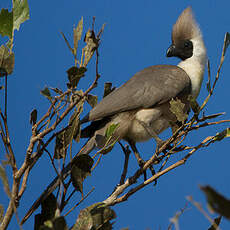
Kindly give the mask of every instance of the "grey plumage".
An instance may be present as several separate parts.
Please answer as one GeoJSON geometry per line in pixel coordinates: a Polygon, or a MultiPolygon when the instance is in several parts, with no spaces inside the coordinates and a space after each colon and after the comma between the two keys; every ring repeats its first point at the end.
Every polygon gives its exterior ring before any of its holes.
{"type": "Polygon", "coordinates": [[[118,113],[137,109],[141,109],[150,108],[155,106],[160,105],[170,100],[175,97],[179,96],[184,93],[189,94],[191,90],[191,83],[189,77],[184,70],[176,66],[170,65],[157,65],[146,68],[141,71],[137,73],[129,80],[119,88],[115,90],[110,94],[103,99],[100,103],[93,108],[85,118],[83,118],[82,123],[102,119],[108,116],[111,116],[118,113]]]}

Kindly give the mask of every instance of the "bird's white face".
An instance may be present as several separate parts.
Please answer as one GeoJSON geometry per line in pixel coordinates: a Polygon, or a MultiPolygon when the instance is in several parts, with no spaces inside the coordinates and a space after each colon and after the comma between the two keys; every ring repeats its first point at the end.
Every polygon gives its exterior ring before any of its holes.
{"type": "Polygon", "coordinates": [[[177,21],[173,27],[172,34],[172,44],[168,50],[167,55],[169,57],[175,56],[183,60],[177,65],[181,68],[187,73],[191,80],[192,88],[192,95],[196,98],[199,94],[201,86],[203,80],[203,76],[206,63],[206,50],[200,29],[193,16],[191,8],[186,8],[182,13],[177,20],[177,21]]]}
{"type": "Polygon", "coordinates": [[[203,76],[205,68],[206,62],[206,49],[201,35],[197,37],[190,40],[193,44],[193,55],[189,58],[181,61],[178,65],[181,68],[188,74],[191,80],[192,86],[192,95],[196,98],[199,94],[201,86],[203,80],[203,76]]]}

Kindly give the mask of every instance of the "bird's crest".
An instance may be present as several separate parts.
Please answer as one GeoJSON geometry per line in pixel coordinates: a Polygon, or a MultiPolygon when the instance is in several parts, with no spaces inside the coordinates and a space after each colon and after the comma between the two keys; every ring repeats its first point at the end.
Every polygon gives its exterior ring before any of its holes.
{"type": "Polygon", "coordinates": [[[191,7],[189,7],[185,9],[181,14],[174,25],[172,31],[172,40],[173,44],[175,44],[179,41],[184,40],[189,40],[198,36],[201,36],[201,32],[198,25],[195,20],[193,14],[191,7]]]}

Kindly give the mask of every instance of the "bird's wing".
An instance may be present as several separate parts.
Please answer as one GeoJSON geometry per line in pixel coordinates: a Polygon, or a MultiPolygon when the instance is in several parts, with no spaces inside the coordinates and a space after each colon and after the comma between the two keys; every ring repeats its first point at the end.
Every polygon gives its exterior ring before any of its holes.
{"type": "Polygon", "coordinates": [[[101,102],[92,109],[87,116],[83,118],[82,123],[89,121],[98,120],[115,114],[121,112],[142,108],[148,108],[153,107],[158,104],[161,104],[181,94],[189,94],[191,91],[191,82],[189,77],[184,70],[176,66],[170,65],[159,65],[146,68],[139,72],[134,75],[133,77],[120,87],[115,90],[107,96],[103,98],[101,102]]]}

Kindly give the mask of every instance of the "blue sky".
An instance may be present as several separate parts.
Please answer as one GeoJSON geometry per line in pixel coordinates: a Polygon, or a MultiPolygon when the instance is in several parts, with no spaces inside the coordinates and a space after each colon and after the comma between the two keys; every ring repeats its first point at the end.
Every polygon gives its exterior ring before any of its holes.
{"type": "MultiPolygon", "coordinates": [[[[178,16],[187,6],[191,5],[202,31],[211,64],[212,81],[215,76],[221,53],[225,33],[230,31],[230,23],[229,12],[230,4],[229,0],[190,1],[180,0],[174,1],[128,0],[124,1],[120,0],[115,1],[107,0],[94,1],[90,0],[48,1],[42,0],[38,1],[29,1],[31,19],[23,24],[19,32],[15,32],[15,45],[14,49],[16,58],[14,74],[9,77],[9,90],[8,109],[11,139],[19,165],[22,163],[31,133],[31,127],[29,123],[29,115],[32,109],[37,108],[39,117],[48,109],[48,101],[40,94],[40,90],[46,86],[58,87],[64,89],[67,78],[65,71],[73,65],[73,59],[59,32],[63,31],[71,41],[73,25],[77,23],[83,15],[84,19],[84,33],[92,23],[92,16],[96,16],[96,27],[99,28],[103,23],[107,23],[102,38],[100,50],[99,70],[101,74],[98,86],[93,93],[102,96],[104,83],[110,81],[115,86],[119,86],[140,70],[148,66],[158,64],[178,64],[178,59],[165,57],[166,51],[171,41],[171,29],[178,16]]],[[[113,207],[117,215],[114,229],[128,227],[132,230],[148,229],[167,229],[170,217],[174,216],[176,212],[185,206],[187,195],[191,195],[206,208],[205,198],[198,186],[209,184],[230,198],[229,167],[230,158],[229,151],[229,138],[221,142],[199,151],[183,166],[160,178],[156,187],[150,185],[134,195],[126,202],[113,207]]],[[[114,187],[119,181],[123,163],[123,153],[118,145],[109,155],[104,156],[101,163],[91,177],[86,178],[85,194],[95,185],[95,190],[92,195],[75,210],[67,219],[70,227],[80,210],[95,202],[102,201],[113,191],[114,187]]],[[[45,153],[38,165],[34,167],[29,178],[27,189],[20,204],[19,215],[21,219],[26,211],[55,175],[48,158],[45,153]]],[[[205,110],[206,114],[226,112],[224,119],[229,119],[230,115],[229,97],[230,73],[230,52],[228,52],[214,95],[205,110]]],[[[189,204],[189,208],[180,218],[180,229],[208,229],[209,223],[201,213],[193,206],[189,204]]],[[[226,124],[215,127],[205,128],[189,136],[187,141],[192,145],[196,145],[207,136],[214,135],[228,126],[226,124]]],[[[146,160],[150,157],[153,149],[154,141],[138,144],[139,150],[146,160]]],[[[95,76],[94,62],[89,65],[88,75],[80,82],[80,87],[86,89],[95,76]]],[[[206,70],[203,86],[198,101],[202,102],[207,94],[206,86],[207,76],[206,70]]],[[[133,155],[130,160],[129,175],[138,167],[133,155]]],[[[10,7],[11,0],[0,0],[0,7],[10,7]]],[[[31,230],[33,223],[33,216],[23,227],[31,230]]],[[[7,197],[0,195],[0,204],[7,204],[7,197]]],[[[222,229],[229,229],[230,224],[223,219],[222,229]]],[[[16,229],[17,224],[14,217],[9,229],[16,229]]],[[[79,193],[72,200],[71,206],[81,198],[79,193]]],[[[169,131],[161,134],[162,138],[169,136],[169,131]]],[[[174,156],[173,160],[179,160],[182,154],[174,156]]],[[[76,145],[74,151],[79,149],[81,145],[76,145]]],[[[5,41],[0,36],[0,42],[5,41]]],[[[1,185],[0,192],[4,193],[1,185]]],[[[83,112],[87,112],[88,108],[83,112]]]]}

